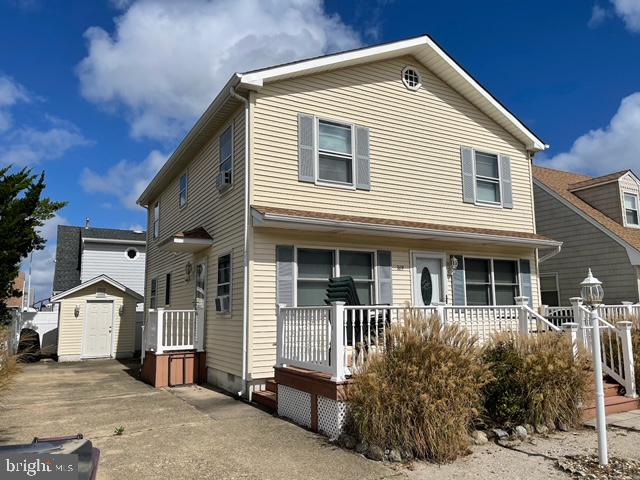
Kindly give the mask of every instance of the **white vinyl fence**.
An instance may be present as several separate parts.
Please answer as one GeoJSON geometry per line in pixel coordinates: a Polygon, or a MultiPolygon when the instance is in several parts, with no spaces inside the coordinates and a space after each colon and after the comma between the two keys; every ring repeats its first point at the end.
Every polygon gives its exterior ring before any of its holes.
{"type": "Polygon", "coordinates": [[[20,332],[25,328],[32,329],[38,333],[42,354],[49,355],[57,353],[58,329],[58,311],[40,311],[36,312],[15,312],[12,326],[13,334],[12,336],[15,343],[14,350],[19,340],[20,332]]]}

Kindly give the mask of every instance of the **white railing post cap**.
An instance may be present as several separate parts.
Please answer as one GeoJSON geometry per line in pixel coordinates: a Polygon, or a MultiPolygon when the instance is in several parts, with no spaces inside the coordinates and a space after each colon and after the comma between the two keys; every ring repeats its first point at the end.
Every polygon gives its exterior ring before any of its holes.
{"type": "Polygon", "coordinates": [[[563,330],[568,331],[576,331],[578,328],[578,324],[574,322],[566,322],[562,324],[562,326],[563,330]]]}
{"type": "Polygon", "coordinates": [[[342,306],[346,305],[346,302],[342,301],[330,301],[331,305],[342,306]]]}
{"type": "Polygon", "coordinates": [[[582,297],[572,297],[569,299],[571,304],[578,304],[578,305],[583,303],[583,301],[582,297]]]}
{"type": "Polygon", "coordinates": [[[515,299],[517,305],[524,305],[528,303],[529,298],[525,296],[516,296],[515,299]]]}
{"type": "Polygon", "coordinates": [[[631,330],[633,323],[630,321],[620,321],[616,322],[616,327],[620,329],[621,330],[631,330]]]}

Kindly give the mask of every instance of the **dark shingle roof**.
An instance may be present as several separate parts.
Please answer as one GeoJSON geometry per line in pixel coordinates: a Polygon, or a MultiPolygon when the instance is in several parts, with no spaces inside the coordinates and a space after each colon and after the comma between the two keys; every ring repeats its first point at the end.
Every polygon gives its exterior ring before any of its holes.
{"type": "Polygon", "coordinates": [[[146,233],[128,230],[124,230],[103,228],[83,228],[75,226],[69,226],[59,225],[57,232],[56,261],[54,276],[53,287],[53,292],[63,292],[80,284],[81,260],[81,247],[82,239],[123,240],[142,241],[146,241],[146,233]]]}

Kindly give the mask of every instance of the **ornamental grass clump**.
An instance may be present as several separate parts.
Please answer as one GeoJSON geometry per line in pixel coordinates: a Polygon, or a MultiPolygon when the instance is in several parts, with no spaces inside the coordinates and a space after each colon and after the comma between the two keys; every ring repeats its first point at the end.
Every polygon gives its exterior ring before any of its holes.
{"type": "Polygon", "coordinates": [[[384,353],[370,356],[364,367],[355,374],[348,391],[349,417],[347,426],[360,442],[383,449],[394,449],[406,457],[413,457],[439,462],[451,461],[468,450],[468,435],[471,423],[477,417],[482,406],[482,388],[490,379],[489,369],[481,360],[481,352],[477,345],[476,338],[458,326],[449,325],[442,327],[437,316],[426,317],[407,311],[403,325],[392,326],[387,333],[387,347],[384,353]]]}
{"type": "Polygon", "coordinates": [[[486,413],[491,420],[500,425],[511,426],[520,424],[576,426],[579,422],[583,406],[589,403],[591,374],[589,356],[581,349],[574,359],[569,335],[552,332],[526,336],[513,332],[506,332],[495,335],[484,348],[483,359],[490,367],[494,377],[484,388],[486,413]]]}

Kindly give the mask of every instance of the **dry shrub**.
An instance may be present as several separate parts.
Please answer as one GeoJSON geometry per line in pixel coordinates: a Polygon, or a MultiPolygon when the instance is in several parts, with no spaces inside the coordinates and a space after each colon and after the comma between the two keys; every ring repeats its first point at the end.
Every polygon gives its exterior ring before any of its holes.
{"type": "Polygon", "coordinates": [[[491,368],[494,379],[485,386],[485,411],[492,420],[502,425],[561,423],[572,426],[577,425],[580,419],[582,408],[588,401],[591,392],[589,387],[591,378],[589,356],[583,351],[579,351],[577,357],[573,356],[570,336],[552,332],[535,335],[525,336],[512,332],[507,332],[494,335],[484,349],[484,360],[491,368]]]}
{"type": "Polygon", "coordinates": [[[8,328],[0,326],[0,395],[10,383],[13,376],[17,370],[17,364],[16,357],[9,352],[8,344],[10,332],[8,328]]]}
{"type": "Polygon", "coordinates": [[[476,338],[460,327],[452,325],[442,327],[437,316],[426,317],[406,312],[403,326],[393,326],[387,333],[387,349],[384,354],[372,355],[362,370],[356,373],[348,392],[349,414],[348,427],[358,440],[383,448],[396,449],[404,454],[411,453],[414,457],[440,462],[452,461],[467,450],[470,424],[477,416],[482,405],[482,387],[489,381],[490,373],[481,360],[481,351],[476,345],[476,338]]]}

